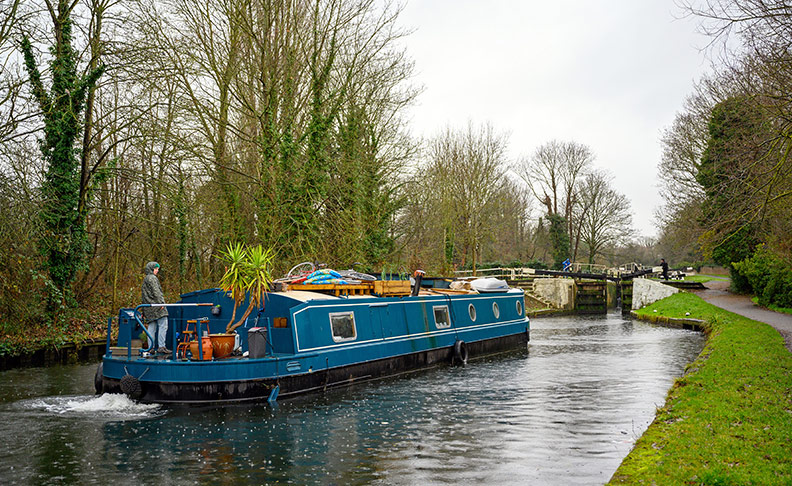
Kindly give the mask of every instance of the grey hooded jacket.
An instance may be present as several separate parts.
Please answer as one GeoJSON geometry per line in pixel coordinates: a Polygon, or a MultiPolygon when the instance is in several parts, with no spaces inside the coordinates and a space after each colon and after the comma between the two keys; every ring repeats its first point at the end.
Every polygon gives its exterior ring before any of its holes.
{"type": "MultiPolygon", "coordinates": [[[[163,293],[158,277],[153,273],[155,268],[159,267],[158,262],[150,262],[146,264],[144,271],[145,275],[142,285],[142,304],[164,304],[165,302],[163,293]]],[[[156,307],[148,307],[140,308],[146,320],[152,321],[168,315],[166,308],[156,307]]]]}

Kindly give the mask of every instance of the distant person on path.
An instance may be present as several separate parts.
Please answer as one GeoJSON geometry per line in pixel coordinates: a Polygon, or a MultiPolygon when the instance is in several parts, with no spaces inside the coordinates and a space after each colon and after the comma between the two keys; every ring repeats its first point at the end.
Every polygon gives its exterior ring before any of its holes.
{"type": "Polygon", "coordinates": [[[662,275],[662,279],[664,280],[668,280],[668,264],[665,260],[661,258],[662,275]]]}
{"type": "MultiPolygon", "coordinates": [[[[165,345],[168,322],[167,318],[168,314],[167,309],[163,306],[142,307],[141,309],[144,317],[147,323],[147,329],[149,334],[157,346],[157,352],[161,354],[171,354],[170,350],[166,349],[165,345]]],[[[142,285],[142,304],[165,304],[163,292],[157,275],[159,271],[160,265],[156,262],[149,262],[145,267],[144,272],[145,276],[142,285]]]]}

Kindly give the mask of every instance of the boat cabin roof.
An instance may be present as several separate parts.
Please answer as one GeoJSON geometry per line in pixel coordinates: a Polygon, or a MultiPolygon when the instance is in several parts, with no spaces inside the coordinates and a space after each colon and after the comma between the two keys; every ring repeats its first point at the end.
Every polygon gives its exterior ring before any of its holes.
{"type": "Polygon", "coordinates": [[[328,300],[343,299],[368,298],[377,297],[373,295],[351,295],[342,297],[338,296],[330,295],[326,293],[314,292],[299,290],[290,290],[286,291],[281,291],[276,294],[299,301],[304,302],[315,300],[328,300]]]}

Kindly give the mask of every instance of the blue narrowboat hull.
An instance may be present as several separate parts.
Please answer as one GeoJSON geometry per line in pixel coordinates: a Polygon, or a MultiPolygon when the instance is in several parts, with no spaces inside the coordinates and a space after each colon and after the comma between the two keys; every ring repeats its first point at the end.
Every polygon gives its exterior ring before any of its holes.
{"type": "MultiPolygon", "coordinates": [[[[238,356],[210,361],[178,359],[176,355],[155,359],[134,355],[128,350],[105,356],[97,380],[97,391],[128,394],[144,402],[167,403],[196,403],[259,400],[274,396],[285,397],[325,390],[450,363],[455,359],[487,355],[527,346],[529,339],[530,323],[524,314],[522,290],[494,294],[437,295],[394,298],[381,298],[372,296],[341,298],[305,295],[310,293],[270,293],[264,312],[241,329],[242,352],[249,349],[245,329],[265,326],[268,336],[265,356],[257,358],[238,356]]],[[[209,302],[229,312],[227,297],[214,289],[183,295],[183,302],[209,302]]],[[[182,328],[181,322],[200,317],[199,309],[184,308],[172,314],[170,340],[177,341],[171,332],[182,328]]],[[[124,346],[124,336],[134,334],[134,322],[128,321],[119,328],[119,344],[124,346]]],[[[224,327],[228,317],[216,316],[209,324],[210,329],[224,327]]]]}

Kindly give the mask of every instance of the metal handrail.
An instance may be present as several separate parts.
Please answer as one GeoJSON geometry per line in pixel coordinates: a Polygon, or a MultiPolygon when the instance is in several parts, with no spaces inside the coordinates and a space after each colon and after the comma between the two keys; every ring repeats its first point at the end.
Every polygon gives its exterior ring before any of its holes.
{"type": "MultiPolygon", "coordinates": [[[[515,280],[521,277],[530,276],[536,276],[535,269],[527,267],[496,267],[494,268],[477,269],[474,276],[473,270],[458,270],[453,273],[459,278],[466,278],[476,276],[496,277],[507,278],[511,280],[515,280]]],[[[592,264],[575,262],[570,265],[570,271],[580,273],[596,273],[606,275],[617,275],[619,272],[615,269],[599,264],[592,264]]]]}
{"type": "MultiPolygon", "coordinates": [[[[155,345],[155,341],[141,321],[139,309],[146,307],[183,307],[212,306],[214,305],[211,303],[179,303],[167,304],[164,303],[160,304],[141,304],[134,308],[133,312],[133,316],[138,325],[142,328],[146,335],[149,344],[148,348],[141,352],[150,352],[155,345]]],[[[131,349],[135,326],[130,326],[130,338],[128,348],[127,358],[131,360],[131,349]]],[[[174,329],[173,334],[171,352],[172,354],[171,359],[175,360],[176,348],[176,333],[174,329]]],[[[202,346],[199,346],[200,359],[203,359],[202,346]]],[[[198,333],[200,330],[200,324],[197,328],[198,333]]],[[[108,331],[110,328],[110,323],[108,326],[108,331]]],[[[198,337],[200,340],[200,333],[198,337]]]]}

